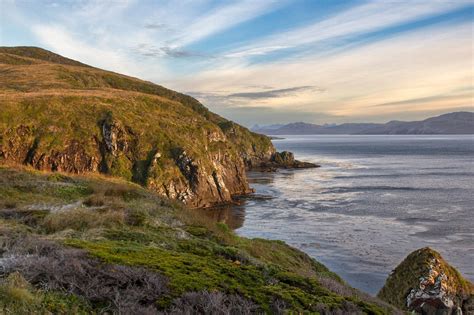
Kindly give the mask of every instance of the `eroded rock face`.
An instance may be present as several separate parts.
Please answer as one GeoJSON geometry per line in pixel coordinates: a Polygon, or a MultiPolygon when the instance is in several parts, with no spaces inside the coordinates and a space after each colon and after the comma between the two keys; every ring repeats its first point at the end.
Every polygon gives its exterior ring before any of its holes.
{"type": "MultiPolygon", "coordinates": [[[[98,124],[99,135],[80,140],[71,139],[60,149],[49,149],[49,139],[42,138],[34,127],[22,125],[8,130],[3,134],[7,141],[2,142],[0,146],[0,159],[22,164],[30,165],[40,170],[68,172],[73,173],[100,172],[122,177],[129,180],[134,180],[166,197],[180,201],[192,207],[207,207],[215,204],[232,202],[232,196],[251,192],[247,182],[244,162],[236,155],[232,155],[224,149],[216,152],[208,150],[208,144],[204,144],[206,153],[201,156],[194,156],[183,149],[175,149],[171,157],[165,157],[158,149],[154,149],[149,155],[148,160],[140,160],[136,153],[138,147],[141,140],[130,127],[125,126],[122,122],[109,117],[98,124]]],[[[226,143],[226,138],[221,131],[206,131],[208,143],[226,143]]],[[[50,129],[55,133],[60,133],[59,128],[50,129]]]]}
{"type": "Polygon", "coordinates": [[[86,152],[83,146],[79,141],[71,140],[69,144],[65,147],[63,151],[58,151],[52,150],[50,154],[44,153],[39,153],[34,155],[31,160],[31,161],[26,162],[41,170],[47,170],[73,173],[98,172],[99,160],[97,157],[86,152]]]}
{"type": "Polygon", "coordinates": [[[433,309],[440,310],[451,310],[455,307],[456,292],[452,290],[453,288],[449,286],[448,278],[445,273],[441,270],[439,261],[434,257],[429,263],[429,268],[425,276],[420,277],[418,287],[412,289],[407,297],[407,308],[421,313],[425,312],[425,313],[433,309]]]}
{"type": "Polygon", "coordinates": [[[112,120],[105,120],[102,124],[102,132],[103,142],[106,149],[109,152],[113,155],[116,156],[119,151],[126,152],[128,148],[128,144],[125,135],[127,132],[120,122],[112,120]]]}
{"type": "Polygon", "coordinates": [[[11,128],[3,135],[8,139],[4,145],[0,145],[0,159],[30,165],[40,170],[59,171],[74,173],[97,172],[99,164],[99,159],[93,154],[86,152],[83,144],[76,140],[69,140],[61,150],[54,149],[47,152],[42,148],[43,142],[41,137],[36,134],[34,126],[21,125],[15,128],[11,128]]]}
{"type": "MultiPolygon", "coordinates": [[[[238,159],[233,158],[228,154],[219,152],[207,155],[207,160],[194,159],[187,154],[186,151],[181,151],[176,158],[176,162],[187,183],[182,183],[174,184],[172,188],[178,199],[187,204],[197,207],[206,207],[211,206],[216,203],[221,203],[232,202],[232,195],[245,194],[251,191],[247,183],[245,171],[243,163],[238,159]]],[[[169,194],[170,190],[168,187],[167,192],[169,194]]]]}
{"type": "Polygon", "coordinates": [[[387,280],[385,285],[378,294],[379,297],[388,302],[403,309],[419,314],[444,314],[448,315],[453,314],[471,314],[470,303],[472,303],[474,290],[472,284],[461,276],[456,270],[444,261],[440,254],[429,248],[423,248],[412,253],[394,270],[387,280]]]}

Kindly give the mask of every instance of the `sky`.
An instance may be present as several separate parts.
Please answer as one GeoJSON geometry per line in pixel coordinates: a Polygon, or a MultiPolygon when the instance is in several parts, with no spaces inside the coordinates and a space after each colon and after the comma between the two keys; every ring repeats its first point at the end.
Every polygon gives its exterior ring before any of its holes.
{"type": "Polygon", "coordinates": [[[293,0],[176,0],[172,1],[152,0],[64,0],[0,0],[0,46],[38,46],[97,67],[141,78],[193,96],[213,111],[227,118],[248,126],[301,121],[313,123],[382,122],[393,120],[415,120],[453,111],[474,110],[473,95],[473,27],[474,1],[456,0],[293,0]]]}

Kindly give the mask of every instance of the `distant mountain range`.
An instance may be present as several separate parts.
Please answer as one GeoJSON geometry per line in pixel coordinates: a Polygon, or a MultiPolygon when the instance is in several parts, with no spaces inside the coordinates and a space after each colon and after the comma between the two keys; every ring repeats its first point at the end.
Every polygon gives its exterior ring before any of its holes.
{"type": "Polygon", "coordinates": [[[338,125],[321,125],[299,122],[282,125],[259,126],[257,125],[251,129],[255,132],[268,135],[306,135],[317,134],[321,135],[328,134],[344,134],[387,135],[391,134],[395,135],[422,134],[474,134],[474,112],[454,112],[430,118],[420,121],[413,121],[409,122],[399,121],[392,121],[383,124],[375,123],[346,123],[338,125]]]}

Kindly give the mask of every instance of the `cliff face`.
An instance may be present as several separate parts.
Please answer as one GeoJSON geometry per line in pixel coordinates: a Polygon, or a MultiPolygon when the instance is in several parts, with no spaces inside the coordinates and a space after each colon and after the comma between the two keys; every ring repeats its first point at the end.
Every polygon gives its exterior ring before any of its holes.
{"type": "Polygon", "coordinates": [[[422,248],[412,253],[401,263],[396,267],[377,296],[383,300],[402,309],[411,311],[418,314],[455,314],[459,315],[464,314],[471,314],[474,310],[474,285],[462,277],[456,269],[451,266],[443,259],[439,253],[429,248],[422,248]]]}
{"type": "Polygon", "coordinates": [[[41,170],[72,172],[72,173],[99,172],[121,177],[141,184],[169,198],[179,200],[191,206],[200,207],[231,201],[232,195],[250,193],[245,172],[246,167],[253,167],[271,159],[276,151],[268,138],[254,133],[209,111],[195,99],[148,82],[91,67],[38,48],[19,47],[14,48],[0,48],[0,108],[0,163],[10,162],[30,165],[41,170]]]}

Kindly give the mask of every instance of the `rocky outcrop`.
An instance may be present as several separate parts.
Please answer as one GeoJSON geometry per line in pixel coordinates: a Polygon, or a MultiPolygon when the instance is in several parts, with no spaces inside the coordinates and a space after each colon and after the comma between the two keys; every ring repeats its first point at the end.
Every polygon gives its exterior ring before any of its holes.
{"type": "Polygon", "coordinates": [[[47,152],[42,151],[43,139],[39,136],[35,127],[24,125],[21,125],[7,129],[3,136],[4,142],[0,144],[0,161],[2,160],[30,165],[40,170],[58,171],[75,173],[94,172],[98,171],[99,161],[97,157],[86,152],[82,143],[77,140],[72,140],[66,143],[62,150],[51,150],[47,152]]]}
{"type": "Polygon", "coordinates": [[[472,314],[472,306],[474,299],[474,287],[469,281],[465,279],[435,251],[429,248],[423,248],[410,254],[392,273],[388,278],[385,285],[378,294],[380,298],[400,308],[419,314],[433,315],[437,314],[442,315],[451,315],[472,314]]]}
{"type": "Polygon", "coordinates": [[[272,156],[270,162],[276,164],[277,167],[284,168],[297,168],[295,169],[304,168],[311,168],[318,167],[320,166],[313,163],[312,163],[295,160],[294,155],[292,152],[285,151],[281,152],[275,152],[272,156]]]}
{"type": "Polygon", "coordinates": [[[315,168],[320,167],[319,165],[312,163],[308,162],[304,162],[296,160],[293,153],[286,151],[281,152],[273,152],[269,158],[260,160],[256,162],[254,161],[249,168],[253,170],[268,171],[275,171],[282,168],[287,169],[292,169],[315,168]]]}

